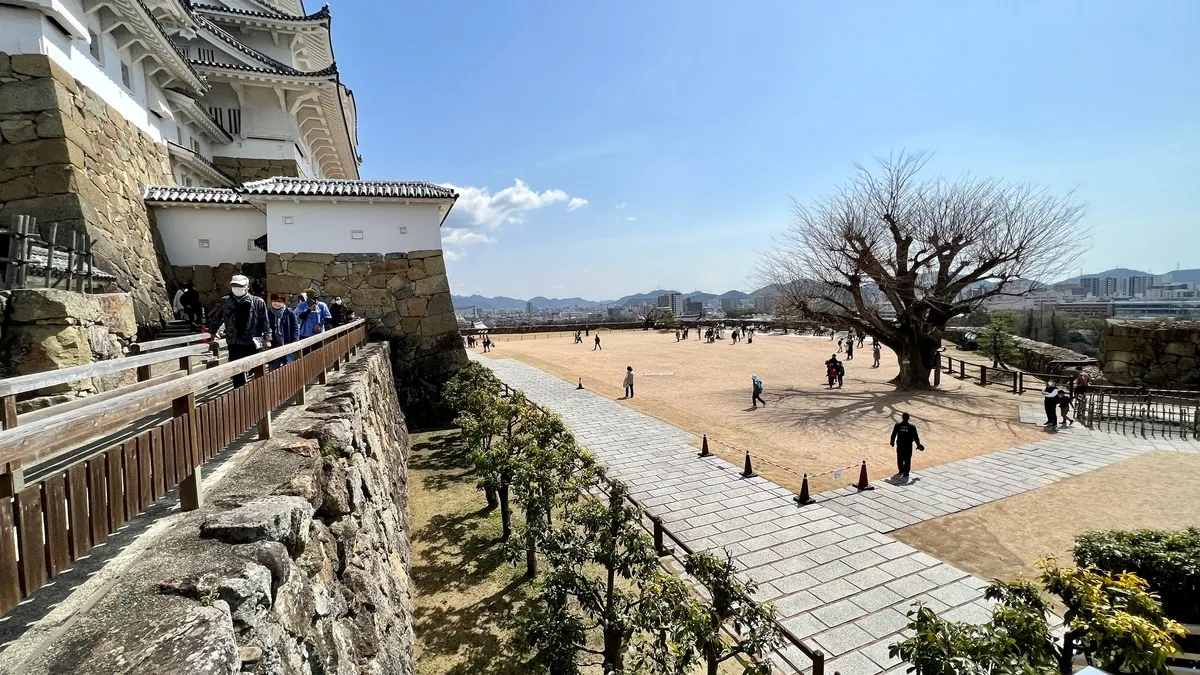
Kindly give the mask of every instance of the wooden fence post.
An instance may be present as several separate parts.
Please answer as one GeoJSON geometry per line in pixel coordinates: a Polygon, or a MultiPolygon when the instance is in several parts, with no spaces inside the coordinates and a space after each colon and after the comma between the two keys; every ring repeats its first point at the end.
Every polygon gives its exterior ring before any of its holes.
{"type": "Polygon", "coordinates": [[[190,473],[179,483],[179,497],[181,510],[190,511],[198,509],[203,505],[202,489],[201,462],[197,459],[196,436],[196,406],[194,393],[189,393],[174,400],[172,414],[177,419],[186,416],[188,422],[183,435],[185,439],[185,456],[190,467],[190,473]]]}
{"type": "Polygon", "coordinates": [[[980,369],[980,386],[987,386],[987,366],[982,366],[981,364],[980,369]]]}
{"type": "Polygon", "coordinates": [[[18,424],[18,418],[16,406],[16,395],[4,396],[0,404],[2,407],[2,414],[3,428],[8,429],[15,428],[18,424]]]}
{"type": "MultiPolygon", "coordinates": [[[[259,440],[267,440],[272,438],[272,412],[268,405],[262,417],[258,422],[258,434],[259,440]]],[[[267,363],[256,367],[251,371],[255,380],[264,380],[267,374],[267,363]]]]}
{"type": "Polygon", "coordinates": [[[52,273],[54,260],[55,247],[58,224],[58,222],[50,224],[49,237],[45,238],[46,244],[47,258],[44,282],[44,288],[51,288],[52,273]]]}

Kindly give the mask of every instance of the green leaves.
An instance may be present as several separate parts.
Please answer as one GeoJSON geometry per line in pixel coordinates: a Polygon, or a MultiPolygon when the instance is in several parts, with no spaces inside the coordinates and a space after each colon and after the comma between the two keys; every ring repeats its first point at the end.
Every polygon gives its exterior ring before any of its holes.
{"type": "Polygon", "coordinates": [[[1094,567],[1116,573],[1129,571],[1146,580],[1150,589],[1160,596],[1165,613],[1174,619],[1186,623],[1200,623],[1200,529],[1192,527],[1183,530],[1171,531],[1139,530],[1133,531],[1088,532],[1076,538],[1074,557],[1077,565],[1094,567]]]}
{"type": "Polygon", "coordinates": [[[1066,646],[1061,647],[1055,642],[1046,619],[1048,609],[1037,586],[1023,579],[1009,583],[994,581],[984,595],[995,603],[991,621],[981,625],[944,621],[922,604],[909,612],[911,637],[889,646],[889,653],[912,664],[910,671],[918,675],[1048,675],[1073,672],[1071,661],[1076,650],[1082,652],[1102,668],[1114,672],[1153,674],[1167,673],[1166,660],[1175,649],[1174,638],[1182,634],[1182,627],[1164,617],[1155,597],[1147,592],[1145,582],[1132,574],[1112,574],[1089,568],[1058,568],[1050,558],[1039,561],[1041,588],[1059,597],[1067,609],[1064,616],[1066,646]]]}

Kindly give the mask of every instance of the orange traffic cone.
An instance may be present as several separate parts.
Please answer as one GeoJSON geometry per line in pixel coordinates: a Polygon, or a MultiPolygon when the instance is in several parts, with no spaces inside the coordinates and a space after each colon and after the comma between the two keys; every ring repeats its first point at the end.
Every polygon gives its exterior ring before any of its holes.
{"type": "Polygon", "coordinates": [[[702,449],[699,457],[707,457],[712,456],[709,450],[707,436],[703,435],[702,445],[702,449]]]}
{"type": "Polygon", "coordinates": [[[799,505],[803,506],[815,503],[815,500],[810,497],[809,490],[808,474],[804,474],[800,493],[792,498],[799,505]]]}
{"type": "Polygon", "coordinates": [[[582,384],[582,380],[580,376],[577,388],[579,390],[585,389],[584,388],[582,384]]]}
{"type": "Polygon", "coordinates": [[[749,451],[746,451],[745,458],[744,469],[741,475],[744,478],[750,478],[758,476],[753,470],[749,451]]]}
{"type": "Polygon", "coordinates": [[[858,491],[871,490],[875,488],[869,484],[866,462],[863,459],[860,469],[860,473],[858,481],[854,486],[858,491]]]}

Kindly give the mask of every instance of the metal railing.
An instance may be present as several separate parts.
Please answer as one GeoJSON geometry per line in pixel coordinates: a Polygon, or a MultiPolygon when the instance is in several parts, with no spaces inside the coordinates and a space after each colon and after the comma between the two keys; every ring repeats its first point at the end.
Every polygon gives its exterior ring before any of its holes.
{"type": "MultiPolygon", "coordinates": [[[[669,539],[681,551],[690,556],[695,552],[690,546],[667,528],[660,517],[653,514],[630,494],[626,492],[626,499],[644,515],[641,524],[652,537],[655,549],[660,557],[673,557],[682,565],[685,560],[676,553],[676,548],[665,545],[669,539]]],[[[821,650],[810,648],[788,628],[776,620],[775,626],[786,642],[798,650],[811,662],[811,675],[825,675],[825,656],[821,650]]],[[[776,649],[773,655],[798,673],[806,672],[801,664],[797,664],[781,649],[776,649]]],[[[526,398],[530,404],[549,416],[558,414],[526,398]]],[[[757,606],[761,603],[748,596],[742,596],[740,600],[748,605],[757,606]]],[[[502,383],[505,397],[510,396],[514,389],[502,383]]],[[[601,490],[607,494],[604,486],[600,486],[601,490]]]]}
{"type": "Polygon", "coordinates": [[[1078,420],[1090,429],[1117,433],[1188,440],[1200,440],[1200,392],[1177,390],[1154,390],[1146,388],[1105,386],[1093,386],[1076,399],[1076,415],[1078,420]]]}
{"type": "MultiPolygon", "coordinates": [[[[341,363],[350,359],[367,337],[364,321],[359,320],[297,342],[146,387],[143,383],[118,390],[117,394],[4,430],[0,435],[0,614],[6,613],[66,569],[134,517],[178,486],[181,509],[193,510],[201,506],[201,467],[255,425],[261,438],[271,437],[271,412],[291,398],[303,404],[307,385],[314,380],[323,385],[329,370],[340,370],[341,363]],[[244,386],[229,386],[230,379],[250,376],[244,386]],[[295,360],[279,366],[280,360],[290,355],[295,360]]],[[[157,358],[168,352],[126,359],[157,358]]]]}
{"type": "Polygon", "coordinates": [[[4,266],[4,272],[0,279],[4,289],[43,288],[57,288],[62,284],[64,289],[90,293],[94,291],[93,244],[90,235],[71,230],[69,243],[58,243],[58,223],[50,223],[48,227],[38,227],[36,218],[29,216],[13,216],[12,225],[7,229],[0,229],[0,239],[7,238],[7,249],[0,259],[4,266]],[[36,277],[31,281],[31,273],[38,265],[43,267],[40,280],[36,277]],[[41,258],[43,252],[45,256],[44,264],[41,258]]]}

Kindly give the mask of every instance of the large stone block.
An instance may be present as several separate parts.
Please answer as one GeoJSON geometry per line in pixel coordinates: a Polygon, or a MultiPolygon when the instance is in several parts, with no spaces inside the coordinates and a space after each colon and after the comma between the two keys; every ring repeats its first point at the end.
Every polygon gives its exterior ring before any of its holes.
{"type": "Polygon", "coordinates": [[[32,176],[21,176],[0,184],[0,203],[17,200],[24,200],[37,196],[37,190],[32,176]]]}
{"type": "Polygon", "coordinates": [[[427,273],[431,275],[445,274],[446,270],[443,255],[439,252],[438,254],[424,258],[424,266],[427,273]]]}
{"type": "Polygon", "coordinates": [[[455,316],[452,312],[428,316],[422,320],[421,327],[421,335],[428,337],[434,337],[453,332],[456,336],[458,332],[458,324],[455,316]]]}
{"type": "Polygon", "coordinates": [[[294,261],[303,262],[320,263],[324,265],[334,262],[336,256],[334,254],[305,252],[297,252],[292,259],[294,261]]]}
{"type": "Polygon", "coordinates": [[[38,78],[0,84],[0,114],[27,113],[58,109],[60,101],[65,101],[71,95],[62,86],[50,79],[38,78]]]}
{"type": "Polygon", "coordinates": [[[372,274],[385,275],[402,273],[408,269],[408,261],[405,259],[391,259],[374,263],[371,268],[372,274]]]}
{"type": "Polygon", "coordinates": [[[23,143],[14,143],[5,147],[5,151],[0,157],[0,168],[35,167],[50,164],[74,164],[81,167],[84,163],[84,154],[78,146],[64,138],[50,138],[27,141],[23,143]]]}
{"type": "Polygon", "coordinates": [[[408,280],[417,281],[424,279],[429,276],[423,268],[424,267],[412,266],[407,271],[406,275],[408,280]]]}
{"type": "Polygon", "coordinates": [[[284,271],[283,262],[278,254],[269,252],[266,255],[266,274],[278,274],[284,271]]]}
{"type": "Polygon", "coordinates": [[[310,284],[309,280],[299,277],[287,275],[268,275],[266,285],[268,292],[278,292],[288,294],[295,294],[303,292],[310,284]]]}
{"type": "Polygon", "coordinates": [[[430,297],[427,312],[430,315],[449,313],[453,313],[454,309],[452,299],[450,293],[440,293],[430,297]]]}
{"type": "Polygon", "coordinates": [[[36,127],[34,121],[29,119],[12,119],[10,120],[0,120],[0,136],[9,143],[21,143],[37,139],[36,127]]]}
{"type": "Polygon", "coordinates": [[[300,260],[299,256],[289,261],[287,270],[290,275],[301,277],[317,281],[322,281],[325,277],[325,264],[319,262],[304,260],[300,260]]]}
{"type": "MultiPolygon", "coordinates": [[[[91,344],[86,330],[74,325],[46,324],[42,325],[25,325],[17,329],[7,328],[0,342],[0,359],[3,363],[5,372],[10,376],[24,375],[85,365],[92,362],[91,344]]],[[[91,388],[91,381],[85,379],[66,386],[53,388],[54,392],[91,388]]],[[[49,389],[41,393],[52,393],[49,389]]]]}
{"type": "Polygon", "coordinates": [[[418,318],[426,316],[428,312],[428,299],[423,297],[414,297],[406,300],[403,304],[406,310],[406,316],[416,317],[418,318]]]}
{"type": "Polygon", "coordinates": [[[350,295],[350,299],[352,304],[359,307],[372,307],[391,306],[392,300],[391,294],[387,289],[365,288],[359,288],[352,291],[350,295]]]}
{"type": "Polygon", "coordinates": [[[415,250],[407,253],[407,257],[410,259],[422,259],[430,257],[443,255],[441,250],[415,250]]]}
{"type": "Polygon", "coordinates": [[[50,77],[51,73],[50,66],[50,60],[48,56],[40,54],[15,54],[11,55],[11,69],[13,73],[34,77],[50,77]]]}
{"type": "Polygon", "coordinates": [[[434,275],[414,282],[413,289],[414,293],[419,296],[431,296],[440,293],[449,293],[448,278],[444,275],[434,275]]]}

